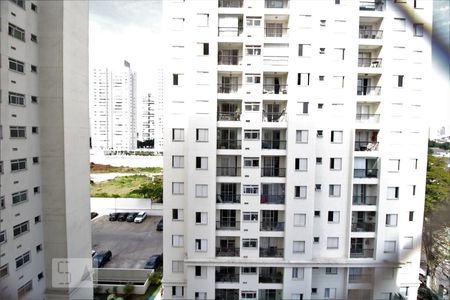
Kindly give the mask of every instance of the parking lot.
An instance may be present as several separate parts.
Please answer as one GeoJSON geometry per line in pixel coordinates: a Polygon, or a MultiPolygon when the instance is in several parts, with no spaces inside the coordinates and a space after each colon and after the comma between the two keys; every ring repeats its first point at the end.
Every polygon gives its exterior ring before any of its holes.
{"type": "Polygon", "coordinates": [[[156,231],[156,226],[161,218],[160,216],[148,216],[142,223],[138,224],[131,222],[119,222],[117,221],[111,222],[108,215],[95,217],[92,221],[92,246],[94,251],[111,250],[112,254],[112,259],[103,268],[122,268],[143,269],[146,261],[151,255],[162,253],[163,236],[161,231],[156,231]]]}

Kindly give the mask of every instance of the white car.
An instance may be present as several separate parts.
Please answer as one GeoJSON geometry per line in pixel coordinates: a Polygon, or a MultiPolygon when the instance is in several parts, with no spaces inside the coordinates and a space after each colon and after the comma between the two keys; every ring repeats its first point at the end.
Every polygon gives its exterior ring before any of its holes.
{"type": "Polygon", "coordinates": [[[137,216],[134,218],[134,222],[136,223],[140,223],[144,221],[147,216],[146,212],[139,212],[137,216]]]}

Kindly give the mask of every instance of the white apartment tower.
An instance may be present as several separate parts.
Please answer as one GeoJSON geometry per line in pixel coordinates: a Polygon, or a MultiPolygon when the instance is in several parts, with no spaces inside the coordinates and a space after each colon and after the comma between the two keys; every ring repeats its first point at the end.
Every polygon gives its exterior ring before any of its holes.
{"type": "Polygon", "coordinates": [[[125,60],[123,66],[111,68],[94,68],[91,70],[90,99],[90,114],[91,142],[92,148],[106,150],[134,150],[137,145],[137,115],[136,92],[136,74],[131,68],[128,62],[125,60]]]}
{"type": "Polygon", "coordinates": [[[424,0],[368,1],[338,0],[225,0],[213,1],[176,0],[163,2],[169,60],[165,77],[164,216],[164,299],[215,299],[220,300],[255,299],[416,299],[417,295],[425,185],[427,142],[427,130],[423,123],[431,59],[428,30],[431,23],[432,1],[424,0]]]}
{"type": "Polygon", "coordinates": [[[153,95],[149,93],[143,97],[142,100],[142,129],[141,136],[138,138],[142,141],[146,141],[154,138],[155,133],[153,132],[155,131],[154,126],[154,121],[155,115],[154,108],[155,104],[154,97],[153,95]]]}
{"type": "MultiPolygon", "coordinates": [[[[88,3],[83,1],[44,1],[10,0],[0,2],[0,224],[0,299],[92,299],[92,290],[82,290],[75,288],[62,288],[53,284],[52,259],[86,258],[88,263],[91,257],[89,201],[89,147],[88,104],[88,3]]],[[[72,283],[78,286],[77,278],[72,276],[72,283]]],[[[68,280],[63,276],[62,281],[68,280]]]]}

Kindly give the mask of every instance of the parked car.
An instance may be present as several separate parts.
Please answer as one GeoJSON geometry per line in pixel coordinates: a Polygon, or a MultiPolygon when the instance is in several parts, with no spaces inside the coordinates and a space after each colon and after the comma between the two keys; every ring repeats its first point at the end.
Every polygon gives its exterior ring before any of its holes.
{"type": "Polygon", "coordinates": [[[161,218],[157,225],[156,230],[159,231],[163,231],[163,219],[161,218]]]}
{"type": "Polygon", "coordinates": [[[127,222],[133,222],[138,213],[134,212],[135,213],[129,213],[126,219],[127,222]]]}
{"type": "Polygon", "coordinates": [[[105,251],[100,251],[95,254],[92,259],[93,259],[93,267],[96,268],[100,268],[104,266],[110,260],[112,256],[112,252],[109,250],[105,251]]]}
{"type": "Polygon", "coordinates": [[[94,212],[91,212],[91,219],[92,219],[98,216],[98,213],[94,212]]]}
{"type": "Polygon", "coordinates": [[[116,221],[118,219],[119,213],[115,213],[117,212],[113,213],[110,213],[109,216],[109,221],[116,221]]]}
{"type": "Polygon", "coordinates": [[[161,255],[153,255],[149,257],[149,258],[146,262],[144,269],[155,269],[161,265],[162,261],[161,255]]]}
{"type": "Polygon", "coordinates": [[[134,221],[136,223],[141,223],[145,220],[147,216],[146,212],[139,212],[135,218],[134,221]]]}
{"type": "Polygon", "coordinates": [[[129,213],[125,212],[121,213],[120,212],[117,218],[117,221],[126,221],[127,217],[129,213]]]}

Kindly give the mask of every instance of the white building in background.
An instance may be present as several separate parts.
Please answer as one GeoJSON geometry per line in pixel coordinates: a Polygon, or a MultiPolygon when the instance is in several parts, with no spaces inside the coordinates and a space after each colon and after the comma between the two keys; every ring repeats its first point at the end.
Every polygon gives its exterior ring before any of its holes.
{"type": "Polygon", "coordinates": [[[153,95],[149,93],[143,97],[142,100],[142,130],[141,135],[139,138],[140,141],[146,141],[154,138],[155,133],[154,132],[154,104],[155,106],[154,96],[151,96],[153,95]]]}
{"type": "Polygon", "coordinates": [[[165,78],[164,215],[164,298],[205,299],[392,299],[398,295],[415,300],[417,295],[425,185],[427,142],[427,127],[423,123],[431,63],[430,40],[425,29],[431,24],[432,0],[372,1],[229,0],[209,1],[164,1],[168,59],[165,78]]]}
{"type": "Polygon", "coordinates": [[[137,145],[137,114],[136,91],[136,72],[132,71],[129,63],[125,60],[123,66],[112,68],[94,68],[91,70],[90,85],[90,117],[91,139],[91,145],[93,149],[112,150],[134,150],[137,145]]]}
{"type": "Polygon", "coordinates": [[[164,72],[162,68],[157,69],[156,89],[156,93],[154,115],[154,122],[153,120],[154,128],[154,146],[155,150],[162,151],[164,144],[164,72]]]}
{"type": "Polygon", "coordinates": [[[88,3],[83,1],[0,1],[0,195],[0,299],[92,299],[92,289],[62,288],[57,283],[71,282],[75,287],[81,283],[72,271],[70,280],[65,273],[60,273],[51,265],[54,258],[63,258],[64,262],[73,258],[86,258],[87,265],[78,264],[82,268],[91,267],[91,254],[90,228],[89,182],[88,72],[88,3]]]}

